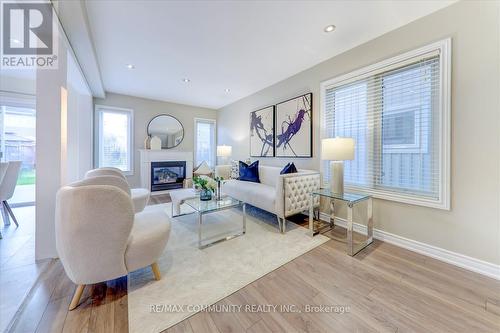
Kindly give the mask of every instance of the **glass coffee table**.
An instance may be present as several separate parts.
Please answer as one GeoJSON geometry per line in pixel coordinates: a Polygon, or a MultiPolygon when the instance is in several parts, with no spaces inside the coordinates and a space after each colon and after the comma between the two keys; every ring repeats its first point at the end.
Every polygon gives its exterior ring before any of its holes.
{"type": "Polygon", "coordinates": [[[214,199],[207,201],[202,201],[199,196],[191,198],[185,199],[184,203],[188,205],[194,209],[198,215],[198,248],[203,249],[223,241],[229,240],[242,235],[246,234],[246,204],[243,202],[228,196],[224,196],[219,200],[214,199]],[[242,221],[242,231],[236,234],[230,235],[208,243],[202,243],[202,232],[203,216],[210,213],[213,213],[228,209],[237,208],[241,206],[243,212],[242,221]]]}

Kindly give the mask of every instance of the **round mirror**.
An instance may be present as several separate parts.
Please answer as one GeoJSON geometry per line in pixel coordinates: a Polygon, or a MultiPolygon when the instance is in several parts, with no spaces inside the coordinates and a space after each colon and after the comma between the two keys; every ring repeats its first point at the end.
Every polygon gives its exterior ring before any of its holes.
{"type": "Polygon", "coordinates": [[[163,114],[155,117],[150,121],[148,125],[147,130],[148,135],[152,137],[156,136],[160,138],[162,143],[162,149],[169,149],[178,146],[182,142],[184,135],[184,130],[182,124],[175,117],[168,115],[163,114]]]}

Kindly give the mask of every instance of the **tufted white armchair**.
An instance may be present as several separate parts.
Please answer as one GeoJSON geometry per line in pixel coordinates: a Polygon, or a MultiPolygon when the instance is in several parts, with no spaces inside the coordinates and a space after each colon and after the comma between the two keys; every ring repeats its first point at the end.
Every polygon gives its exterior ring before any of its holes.
{"type": "MultiPolygon", "coordinates": [[[[278,223],[278,230],[283,233],[286,231],[286,218],[293,215],[300,213],[309,209],[309,196],[311,192],[320,188],[320,173],[313,170],[305,170],[301,169],[296,173],[280,175],[281,167],[263,166],[259,165],[259,173],[260,183],[255,183],[231,179],[223,184],[223,192],[237,199],[249,204],[270,212],[276,214],[278,223]]],[[[216,166],[215,175],[226,179],[230,178],[231,165],[220,165],[216,166]]],[[[314,206],[319,207],[319,197],[315,196],[314,206]]]]}
{"type": "MultiPolygon", "coordinates": [[[[128,192],[132,199],[134,206],[135,212],[140,212],[144,210],[149,201],[150,195],[150,190],[143,188],[134,188],[130,189],[130,186],[128,192]]],[[[89,178],[99,176],[108,176],[108,175],[120,177],[128,183],[126,177],[120,169],[112,167],[104,167],[90,170],[86,173],[85,178],[89,178]]]]}
{"type": "Polygon", "coordinates": [[[135,213],[132,201],[128,193],[128,184],[118,176],[99,176],[90,178],[65,186],[58,191],[56,199],[56,219],[55,223],[56,239],[56,247],[62,264],[69,278],[78,286],[68,310],[73,310],[77,305],[86,285],[115,279],[140,268],[151,266],[156,280],[160,279],[161,275],[156,261],[165,249],[170,233],[170,222],[163,205],[149,206],[143,212],[135,213]]]}

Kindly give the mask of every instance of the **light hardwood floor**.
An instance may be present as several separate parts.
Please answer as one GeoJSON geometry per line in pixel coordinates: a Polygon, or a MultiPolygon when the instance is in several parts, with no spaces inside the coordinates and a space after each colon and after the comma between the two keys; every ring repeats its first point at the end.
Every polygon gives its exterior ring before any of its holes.
{"type": "Polygon", "coordinates": [[[46,267],[48,260],[40,261],[35,261],[35,243],[34,239],[35,231],[35,209],[33,206],[25,207],[13,208],[13,211],[19,223],[19,228],[12,221],[10,226],[4,226],[3,222],[0,218],[0,227],[2,231],[3,237],[0,241],[0,333],[6,329],[40,274],[46,267]]]}
{"type": "Polygon", "coordinates": [[[500,332],[500,317],[497,312],[487,310],[489,302],[497,304],[500,297],[500,282],[382,242],[377,241],[352,259],[345,254],[343,244],[332,240],[274,271],[219,302],[221,304],[296,304],[303,310],[306,305],[345,305],[350,307],[350,312],[342,314],[328,313],[241,313],[199,313],[166,331],[172,332],[382,332],[500,332]]]}
{"type": "MultiPolygon", "coordinates": [[[[303,312],[240,312],[232,313],[200,312],[165,331],[166,332],[398,332],[500,332],[500,282],[388,244],[377,241],[354,257],[346,256],[343,243],[331,240],[252,283],[219,302],[218,305],[284,305],[293,304],[303,312]],[[304,311],[307,305],[340,305],[349,307],[349,313],[308,313],[304,311]]],[[[75,287],[66,277],[60,263],[55,261],[23,312],[14,332],[128,332],[126,278],[96,285],[86,289],[80,306],[71,312],[66,311],[75,287]]],[[[340,235],[345,231],[339,227],[334,233],[340,235]]]]}

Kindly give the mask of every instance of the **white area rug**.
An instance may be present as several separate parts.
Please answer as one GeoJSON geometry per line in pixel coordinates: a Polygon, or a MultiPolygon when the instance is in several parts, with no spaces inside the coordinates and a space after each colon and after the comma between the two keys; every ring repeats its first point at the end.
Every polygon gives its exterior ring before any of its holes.
{"type": "MultiPolygon", "coordinates": [[[[247,233],[242,236],[223,242],[202,250],[197,249],[197,215],[187,215],[171,219],[172,229],[168,245],[158,263],[163,277],[160,281],[154,281],[151,270],[147,268],[130,274],[129,279],[128,309],[129,313],[129,331],[133,333],[140,332],[159,332],[172,326],[199,311],[199,306],[213,304],[290,261],[327,241],[327,237],[319,235],[312,238],[307,235],[307,229],[288,222],[286,234],[278,234],[276,216],[249,206],[247,210],[247,233]]],[[[242,212],[238,208],[204,215],[203,236],[216,238],[241,231],[242,225],[242,212]]],[[[170,215],[170,204],[165,204],[166,212],[170,215]]]]}

